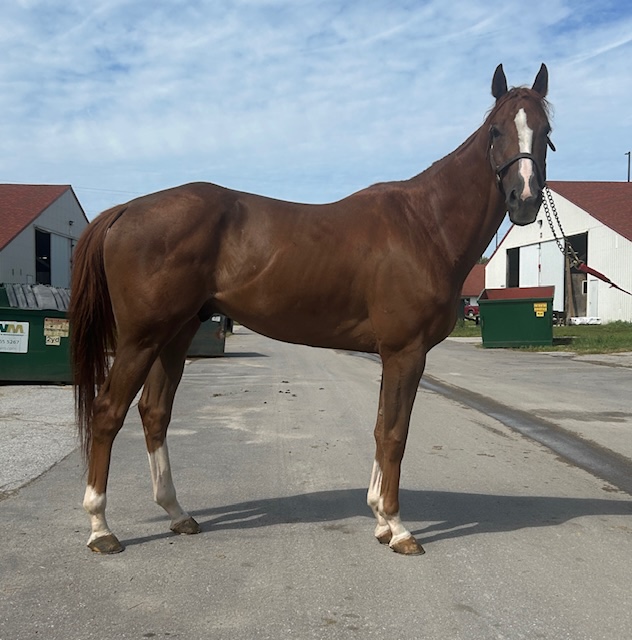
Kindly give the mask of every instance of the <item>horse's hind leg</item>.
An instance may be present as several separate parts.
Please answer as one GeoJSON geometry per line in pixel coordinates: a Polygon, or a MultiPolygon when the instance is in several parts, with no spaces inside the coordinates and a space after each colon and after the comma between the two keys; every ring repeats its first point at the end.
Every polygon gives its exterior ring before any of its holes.
{"type": "Polygon", "coordinates": [[[89,456],[87,485],[83,505],[90,517],[91,525],[91,534],[87,544],[92,551],[103,553],[116,553],[122,551],[123,547],[108,527],[105,516],[106,504],[106,494],[112,447],[115,438],[122,426],[131,402],[142,385],[155,357],[155,351],[151,348],[140,349],[132,342],[119,345],[118,351],[107,379],[94,401],[91,430],[92,438],[89,456]]]}
{"type": "Polygon", "coordinates": [[[182,376],[187,350],[194,335],[200,325],[200,321],[195,317],[165,346],[154,363],[147,378],[141,398],[138,405],[143,424],[149,460],[155,502],[167,512],[171,519],[171,530],[179,534],[194,534],[200,531],[198,523],[182,509],[176,497],[176,491],[173,483],[166,439],[167,429],[170,421],[175,394],[182,376]]]}

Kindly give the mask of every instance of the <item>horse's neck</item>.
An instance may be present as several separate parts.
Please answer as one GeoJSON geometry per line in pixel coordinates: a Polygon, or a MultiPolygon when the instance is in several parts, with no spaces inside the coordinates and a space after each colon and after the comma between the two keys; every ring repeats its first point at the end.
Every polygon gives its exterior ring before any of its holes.
{"type": "Polygon", "coordinates": [[[424,220],[420,221],[428,228],[444,247],[446,256],[452,264],[465,270],[464,277],[491,241],[502,221],[506,210],[503,196],[496,184],[496,179],[488,158],[488,136],[483,126],[452,153],[436,163],[430,169],[410,181],[411,188],[424,202],[419,202],[418,211],[423,212],[424,220]]]}

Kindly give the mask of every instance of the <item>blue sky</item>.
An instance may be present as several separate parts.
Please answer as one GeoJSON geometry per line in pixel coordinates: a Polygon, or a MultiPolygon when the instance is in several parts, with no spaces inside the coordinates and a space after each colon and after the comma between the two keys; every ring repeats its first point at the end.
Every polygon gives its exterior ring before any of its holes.
{"type": "Polygon", "coordinates": [[[377,181],[410,178],[455,148],[479,126],[492,103],[490,86],[494,68],[502,61],[510,85],[531,84],[542,61],[548,65],[556,152],[549,157],[548,178],[562,180],[626,180],[628,151],[632,148],[632,87],[629,70],[632,57],[632,6],[629,2],[565,0],[451,0],[117,0],[11,0],[0,7],[0,137],[0,182],[71,184],[90,219],[101,210],[137,195],[200,179],[285,199],[310,202],[332,201],[377,181]]]}

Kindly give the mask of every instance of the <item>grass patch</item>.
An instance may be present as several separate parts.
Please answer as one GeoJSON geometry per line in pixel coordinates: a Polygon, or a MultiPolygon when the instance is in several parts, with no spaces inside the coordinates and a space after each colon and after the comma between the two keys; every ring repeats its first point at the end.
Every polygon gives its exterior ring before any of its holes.
{"type": "Polygon", "coordinates": [[[457,320],[456,326],[451,334],[450,333],[451,337],[481,337],[481,329],[480,325],[476,325],[475,321],[463,320],[457,320]]]}
{"type": "MultiPolygon", "coordinates": [[[[531,351],[569,351],[586,354],[595,353],[611,353],[632,351],[632,322],[615,322],[607,324],[599,325],[553,326],[553,346],[536,347],[532,346],[520,348],[531,351]]],[[[459,321],[451,336],[456,337],[481,337],[481,327],[470,321],[459,321]]]]}
{"type": "MultiPolygon", "coordinates": [[[[632,323],[626,322],[614,322],[602,325],[578,325],[555,327],[553,329],[554,350],[571,351],[582,353],[610,353],[632,351],[632,323]]],[[[547,350],[547,348],[541,348],[537,350],[547,350]]]]}

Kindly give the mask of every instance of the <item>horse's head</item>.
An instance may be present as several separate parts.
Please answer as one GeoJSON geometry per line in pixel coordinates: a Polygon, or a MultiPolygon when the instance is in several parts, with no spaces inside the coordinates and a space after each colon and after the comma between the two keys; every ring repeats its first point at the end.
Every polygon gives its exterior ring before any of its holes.
{"type": "Polygon", "coordinates": [[[546,161],[547,145],[554,149],[549,137],[550,129],[545,98],[548,86],[548,71],[543,63],[531,89],[519,88],[508,90],[506,78],[501,64],[496,68],[492,83],[492,93],[497,101],[487,120],[490,139],[489,158],[496,176],[498,186],[504,195],[510,218],[515,225],[527,225],[535,220],[542,201],[542,191],[546,178],[546,161]]]}

